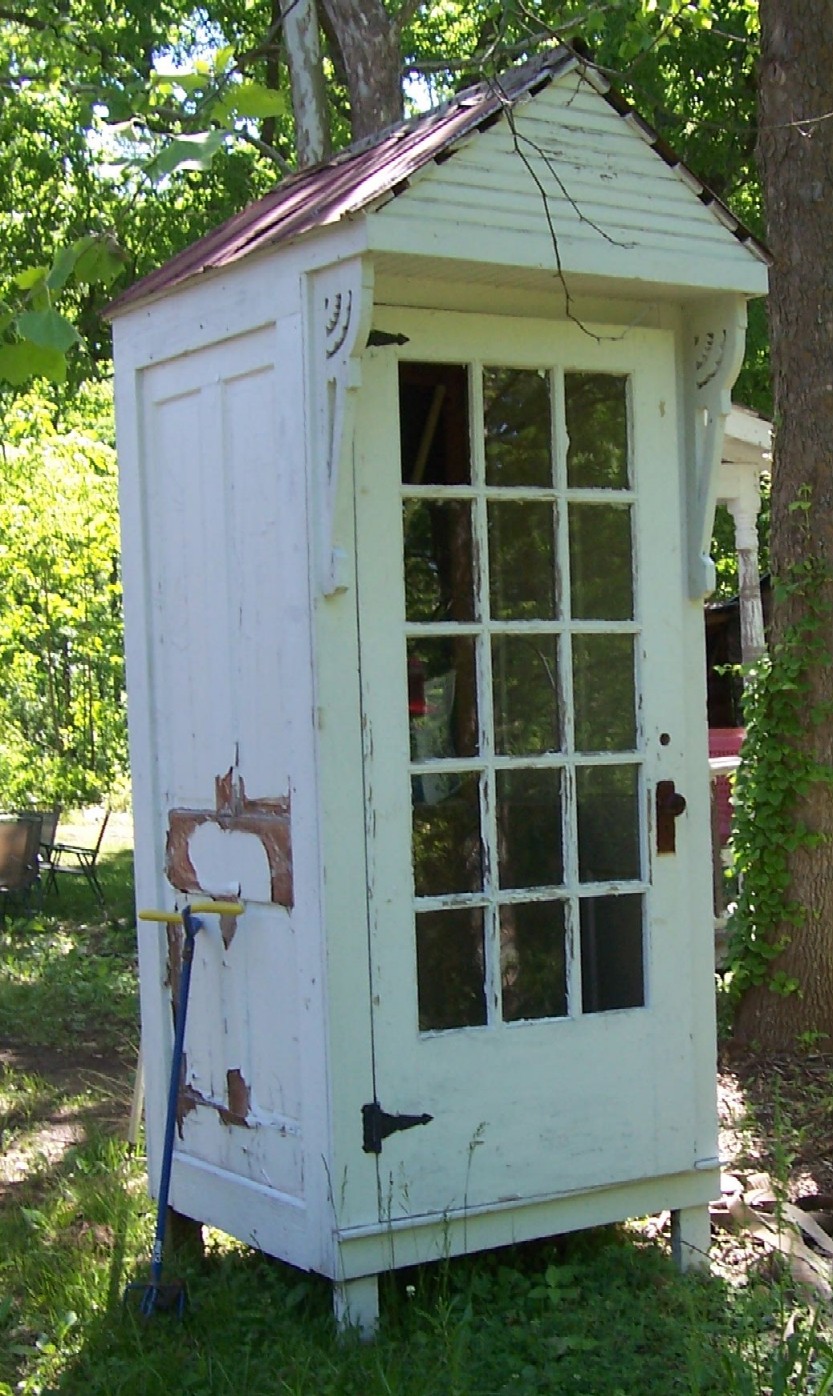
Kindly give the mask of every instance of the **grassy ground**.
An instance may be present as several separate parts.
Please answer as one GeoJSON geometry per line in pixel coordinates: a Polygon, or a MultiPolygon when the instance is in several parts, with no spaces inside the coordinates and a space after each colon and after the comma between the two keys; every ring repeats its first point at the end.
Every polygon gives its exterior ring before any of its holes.
{"type": "MultiPolygon", "coordinates": [[[[209,1233],[205,1257],[170,1256],[166,1265],[188,1277],[191,1306],[184,1322],[162,1315],[144,1323],[121,1299],[125,1282],[145,1276],[154,1218],[144,1187],[143,1159],[123,1143],[137,1040],[135,968],[129,847],[113,838],[101,864],[110,920],[104,923],[83,884],[48,899],[37,921],[9,923],[0,936],[0,1396],[15,1392],[153,1396],[179,1392],[242,1396],[525,1396],[570,1392],[580,1396],[755,1396],[826,1392],[833,1366],[829,1315],[815,1319],[812,1305],[783,1267],[739,1237],[718,1239],[712,1276],[680,1278],[671,1266],[665,1229],[655,1221],[455,1261],[384,1279],[379,1339],[371,1346],[333,1332],[328,1285],[209,1233]]],[[[743,1080],[734,1072],[733,1129],[759,1167],[779,1148],[808,1171],[807,1126],[781,1102],[776,1140],[759,1123],[770,1122],[759,1081],[757,1113],[743,1104],[743,1080]]],[[[822,1070],[816,1059],[808,1117],[822,1133],[829,1125],[833,1061],[822,1070]]]]}

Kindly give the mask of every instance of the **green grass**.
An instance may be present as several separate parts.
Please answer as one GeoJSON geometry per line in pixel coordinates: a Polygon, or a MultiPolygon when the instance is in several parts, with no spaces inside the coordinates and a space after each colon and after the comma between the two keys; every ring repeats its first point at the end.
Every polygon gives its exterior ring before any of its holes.
{"type": "Polygon", "coordinates": [[[380,1332],[373,1345],[334,1332],[329,1285],[209,1232],[205,1259],[170,1254],[165,1272],[187,1277],[191,1304],[183,1323],[163,1314],[143,1322],[134,1302],[122,1303],[125,1282],[146,1277],[155,1213],[145,1191],[144,1160],[122,1143],[136,1042],[135,943],[129,851],[113,849],[101,864],[112,920],[102,923],[85,886],[73,886],[35,920],[9,923],[0,935],[0,1044],[16,1044],[0,1069],[0,1395],[165,1396],[179,1392],[228,1396],[643,1396],[824,1396],[833,1367],[829,1315],[818,1322],[786,1273],[767,1267],[735,1238],[719,1275],[681,1277],[674,1271],[665,1244],[634,1225],[472,1257],[383,1277],[380,1332]],[[115,1077],[79,1069],[96,1051],[121,1066],[115,1077]],[[51,1059],[36,1071],[39,1052],[64,1064],[63,1078],[51,1059]]]}
{"type": "MultiPolygon", "coordinates": [[[[385,1279],[380,1334],[372,1346],[333,1333],[327,1284],[213,1237],[203,1264],[187,1270],[191,1303],[184,1323],[163,1315],[142,1321],[135,1305],[121,1302],[124,1279],[143,1276],[152,1216],[141,1190],[141,1167],[113,1142],[94,1137],[48,1177],[35,1178],[33,1200],[5,1223],[0,1264],[0,1380],[0,1391],[77,1393],[81,1396],[169,1396],[170,1391],[239,1396],[538,1396],[559,1392],[597,1396],[673,1396],[677,1393],[767,1393],[787,1343],[779,1335],[790,1296],[758,1284],[738,1293],[717,1281],[678,1277],[660,1248],[617,1230],[473,1258],[385,1279]]],[[[796,1329],[795,1356],[810,1351],[809,1319],[796,1329]]],[[[816,1391],[819,1380],[811,1375],[803,1385],[783,1386],[783,1391],[816,1391]]]]}

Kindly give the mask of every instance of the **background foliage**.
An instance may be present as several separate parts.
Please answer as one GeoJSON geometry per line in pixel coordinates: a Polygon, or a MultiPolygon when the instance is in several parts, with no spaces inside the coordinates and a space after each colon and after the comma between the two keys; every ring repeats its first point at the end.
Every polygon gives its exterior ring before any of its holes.
{"type": "Polygon", "coordinates": [[[33,392],[5,412],[0,460],[0,596],[0,786],[5,804],[13,806],[32,801],[90,802],[111,791],[126,767],[116,463],[108,394],[100,388],[81,393],[72,412],[56,424],[44,399],[33,392]]]}
{"type": "MultiPolygon", "coordinates": [[[[231,214],[294,166],[295,142],[287,53],[277,0],[165,0],[152,6],[108,0],[32,0],[3,8],[0,37],[0,382],[4,376],[2,345],[71,350],[71,382],[107,368],[109,341],[99,313],[117,273],[125,285],[231,214]],[[58,301],[78,339],[52,320],[48,346],[32,336],[33,325],[19,317],[54,310],[58,301]],[[83,237],[96,238],[97,266],[67,265],[66,254],[83,237]]],[[[710,186],[760,232],[760,190],[754,167],[757,6],[754,0],[451,0],[389,0],[376,22],[398,23],[406,109],[433,101],[562,37],[581,45],[710,186]]],[[[343,49],[334,25],[324,22],[321,35],[331,130],[336,147],[350,136],[343,49]]],[[[763,322],[756,313],[743,400],[765,410],[767,396],[763,322]]],[[[60,378],[62,370],[35,355],[31,370],[60,378]]],[[[331,0],[327,13],[351,8],[331,0]]]]}

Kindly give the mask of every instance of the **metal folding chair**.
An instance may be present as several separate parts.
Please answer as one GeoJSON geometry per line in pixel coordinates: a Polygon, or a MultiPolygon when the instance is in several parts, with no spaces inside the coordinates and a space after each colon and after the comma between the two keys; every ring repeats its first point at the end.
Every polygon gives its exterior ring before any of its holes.
{"type": "Polygon", "coordinates": [[[52,855],[46,884],[53,887],[59,895],[58,877],[83,877],[93,891],[102,912],[106,913],[107,909],[103,891],[98,875],[97,864],[110,813],[108,808],[104,814],[94,846],[90,847],[68,844],[56,841],[52,846],[52,855]]]}
{"type": "Polygon", "coordinates": [[[20,818],[39,818],[41,822],[40,844],[38,853],[43,887],[49,886],[51,867],[54,855],[54,847],[57,835],[57,829],[62,808],[60,804],[56,804],[49,808],[39,809],[22,809],[17,812],[20,818]]]}

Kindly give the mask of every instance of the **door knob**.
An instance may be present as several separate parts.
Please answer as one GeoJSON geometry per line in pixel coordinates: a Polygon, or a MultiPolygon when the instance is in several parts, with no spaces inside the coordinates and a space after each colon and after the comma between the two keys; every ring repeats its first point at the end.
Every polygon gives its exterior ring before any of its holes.
{"type": "Polygon", "coordinates": [[[655,795],[657,850],[659,854],[676,852],[675,836],[675,820],[686,811],[686,801],[683,795],[676,791],[673,780],[662,780],[657,783],[655,795]]]}

